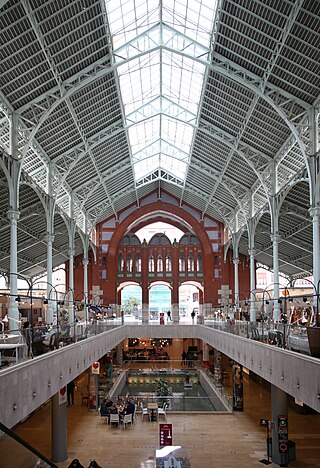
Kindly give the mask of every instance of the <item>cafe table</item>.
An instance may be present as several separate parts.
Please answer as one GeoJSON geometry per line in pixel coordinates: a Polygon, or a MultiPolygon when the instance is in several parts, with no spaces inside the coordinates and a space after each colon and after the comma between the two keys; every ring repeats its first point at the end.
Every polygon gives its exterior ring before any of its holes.
{"type": "Polygon", "coordinates": [[[150,421],[157,421],[158,417],[158,403],[156,402],[148,402],[147,404],[147,408],[150,413],[150,421]]]}

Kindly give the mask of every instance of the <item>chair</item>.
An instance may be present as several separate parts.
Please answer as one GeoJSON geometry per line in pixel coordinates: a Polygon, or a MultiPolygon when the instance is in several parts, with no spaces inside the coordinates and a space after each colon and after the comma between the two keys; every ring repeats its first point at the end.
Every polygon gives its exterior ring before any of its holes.
{"type": "Polygon", "coordinates": [[[149,421],[150,419],[150,413],[148,409],[149,408],[144,408],[142,401],[140,404],[141,407],[142,421],[144,416],[148,416],[149,421]]]}
{"type": "Polygon", "coordinates": [[[117,414],[110,413],[110,417],[109,421],[110,425],[113,423],[115,423],[119,425],[120,420],[119,415],[120,414],[115,413],[117,414]]]}
{"type": "Polygon", "coordinates": [[[51,351],[55,349],[58,349],[59,345],[58,344],[59,338],[58,333],[52,333],[49,338],[49,340],[43,340],[43,344],[46,351],[51,351]]]}
{"type": "Polygon", "coordinates": [[[168,403],[164,403],[162,409],[160,406],[158,409],[158,416],[159,418],[162,414],[165,418],[166,420],[166,409],[168,405],[166,404],[168,403]]]}
{"type": "Polygon", "coordinates": [[[135,404],[135,408],[132,416],[132,421],[134,425],[136,422],[136,416],[137,408],[137,404],[135,404]]]}
{"type": "Polygon", "coordinates": [[[108,422],[109,417],[108,416],[104,416],[100,415],[100,419],[99,417],[101,423],[103,424],[106,420],[107,424],[108,422]]]}
{"type": "Polygon", "coordinates": [[[124,415],[123,419],[120,420],[120,423],[123,423],[124,429],[125,429],[126,424],[129,424],[130,423],[132,427],[133,422],[132,415],[133,414],[127,414],[125,415],[124,415]]]}
{"type": "Polygon", "coordinates": [[[81,405],[85,405],[84,404],[87,406],[88,406],[89,400],[89,395],[84,393],[81,390],[81,405]]]}

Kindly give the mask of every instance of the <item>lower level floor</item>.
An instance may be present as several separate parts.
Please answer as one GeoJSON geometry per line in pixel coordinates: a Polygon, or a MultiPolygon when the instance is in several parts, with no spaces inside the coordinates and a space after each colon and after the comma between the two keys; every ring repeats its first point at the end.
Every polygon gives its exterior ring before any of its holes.
{"type": "MultiPolygon", "coordinates": [[[[245,468],[262,466],[261,460],[267,460],[266,428],[260,426],[260,418],[271,418],[271,398],[268,386],[253,380],[245,374],[244,383],[244,411],[231,414],[213,413],[207,414],[187,413],[173,414],[168,411],[166,420],[150,421],[138,413],[135,425],[123,427],[111,426],[101,421],[99,413],[89,410],[82,398],[84,382],[80,384],[75,393],[75,405],[68,407],[67,424],[67,460],[56,464],[62,468],[67,468],[74,458],[78,458],[84,467],[87,468],[91,459],[95,459],[102,468],[156,468],[156,450],[159,446],[159,423],[166,422],[172,424],[173,445],[179,445],[185,448],[192,468],[227,468],[236,466],[245,468]]],[[[300,414],[289,408],[289,439],[296,443],[296,461],[290,462],[289,467],[312,468],[320,467],[320,414],[300,414]]],[[[17,434],[47,457],[51,459],[51,404],[50,402],[14,429],[17,434]]],[[[23,466],[16,445],[14,451],[9,438],[0,439],[0,464],[2,468],[15,468],[23,466]]],[[[272,463],[270,466],[279,466],[272,463]]]]}

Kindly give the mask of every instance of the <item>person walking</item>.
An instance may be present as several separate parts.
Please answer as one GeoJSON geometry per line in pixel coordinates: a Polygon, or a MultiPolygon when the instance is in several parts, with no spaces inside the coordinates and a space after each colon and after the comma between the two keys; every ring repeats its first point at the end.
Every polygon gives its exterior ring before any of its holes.
{"type": "Polygon", "coordinates": [[[74,394],[75,384],[73,380],[67,384],[67,404],[69,407],[71,402],[72,406],[74,405],[74,394]]]}
{"type": "Polygon", "coordinates": [[[171,321],[171,312],[169,309],[167,312],[167,321],[171,321]]]}

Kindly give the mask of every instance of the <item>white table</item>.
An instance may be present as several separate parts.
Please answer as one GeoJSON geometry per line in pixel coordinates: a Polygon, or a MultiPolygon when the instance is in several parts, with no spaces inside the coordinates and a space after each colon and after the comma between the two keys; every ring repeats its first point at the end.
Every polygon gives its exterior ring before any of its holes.
{"type": "Polygon", "coordinates": [[[288,338],[288,346],[290,350],[294,350],[302,352],[308,354],[310,354],[309,344],[308,337],[306,336],[290,335],[288,338]]]}
{"type": "Polygon", "coordinates": [[[2,351],[9,350],[15,350],[15,360],[17,364],[19,360],[19,355],[18,350],[21,348],[25,347],[26,345],[22,343],[13,343],[15,344],[5,343],[6,344],[1,343],[0,346],[0,364],[1,366],[2,355],[2,351]]]}

